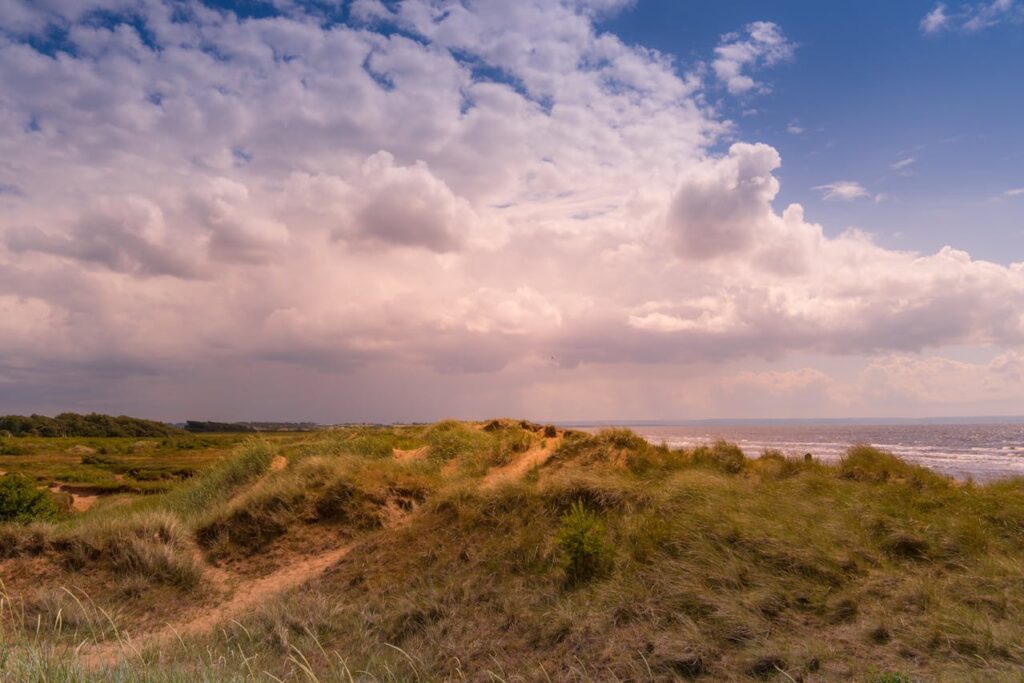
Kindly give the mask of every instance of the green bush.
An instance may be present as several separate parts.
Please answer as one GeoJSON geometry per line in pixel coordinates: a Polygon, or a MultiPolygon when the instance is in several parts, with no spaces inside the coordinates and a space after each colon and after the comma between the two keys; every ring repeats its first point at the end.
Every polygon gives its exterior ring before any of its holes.
{"type": "Polygon", "coordinates": [[[567,559],[566,578],[570,584],[582,583],[598,575],[606,567],[608,551],[605,541],[605,527],[599,516],[588,510],[581,500],[578,500],[569,511],[562,516],[562,524],[557,537],[558,546],[565,554],[567,559]]]}
{"type": "Polygon", "coordinates": [[[12,521],[17,522],[25,522],[37,520],[51,520],[58,516],[58,507],[46,491],[37,489],[29,479],[19,474],[8,474],[0,477],[0,522],[12,521]]]}

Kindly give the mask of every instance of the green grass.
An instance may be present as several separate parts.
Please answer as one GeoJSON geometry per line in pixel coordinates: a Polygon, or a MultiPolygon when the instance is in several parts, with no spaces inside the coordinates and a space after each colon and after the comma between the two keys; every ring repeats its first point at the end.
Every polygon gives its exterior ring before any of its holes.
{"type": "MultiPolygon", "coordinates": [[[[31,478],[40,485],[63,484],[104,493],[149,494],[171,490],[230,454],[248,436],[236,434],[210,435],[139,439],[130,437],[109,438],[93,437],[24,437],[0,439],[0,472],[20,473],[31,478]]],[[[297,439],[294,435],[279,434],[266,437],[274,441],[288,442],[297,439]]]]}
{"type": "Polygon", "coordinates": [[[549,463],[520,480],[481,488],[480,477],[547,438],[539,427],[502,419],[491,423],[351,429],[235,443],[235,451],[158,494],[132,497],[56,523],[0,527],[0,573],[7,585],[0,599],[0,680],[287,681],[336,680],[686,680],[1020,681],[1024,655],[1024,480],[1008,480],[985,485],[956,483],[869,447],[855,447],[835,466],[769,452],[752,461],[724,442],[681,451],[651,445],[626,430],[567,434],[549,463]],[[126,653],[113,670],[89,669],[69,654],[80,642],[119,642],[222,599],[204,578],[209,560],[242,577],[261,577],[294,566],[305,557],[341,544],[353,547],[344,559],[300,588],[271,595],[207,633],[126,653]],[[399,463],[390,452],[428,447],[424,458],[399,463]],[[268,469],[276,454],[290,461],[282,472],[268,469]]]}

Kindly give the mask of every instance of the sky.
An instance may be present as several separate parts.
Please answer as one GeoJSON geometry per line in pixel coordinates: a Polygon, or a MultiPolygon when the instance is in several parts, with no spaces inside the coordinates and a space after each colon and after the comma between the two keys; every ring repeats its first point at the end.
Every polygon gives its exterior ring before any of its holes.
{"type": "Polygon", "coordinates": [[[627,0],[0,0],[0,413],[96,411],[162,419],[400,421],[509,415],[542,420],[884,417],[1022,414],[1024,391],[1024,0],[833,3],[627,0]]]}

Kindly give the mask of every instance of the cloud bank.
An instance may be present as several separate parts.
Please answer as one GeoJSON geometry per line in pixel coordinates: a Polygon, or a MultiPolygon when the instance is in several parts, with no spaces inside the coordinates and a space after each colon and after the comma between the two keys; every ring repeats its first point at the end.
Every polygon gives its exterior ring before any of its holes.
{"type": "MultiPolygon", "coordinates": [[[[566,416],[565,399],[591,411],[622,411],[630,399],[592,398],[595,382],[619,368],[700,367],[785,358],[793,354],[886,356],[959,345],[1016,348],[1024,341],[1024,264],[984,263],[950,246],[932,255],[886,249],[860,231],[827,232],[796,205],[775,207],[781,155],[765,143],[727,142],[733,128],[704,103],[709,83],[657,51],[625,44],[593,23],[626,3],[603,0],[521,3],[357,0],[343,21],[288,4],[264,17],[242,17],[201,4],[135,0],[15,2],[0,4],[0,392],[8,397],[0,407],[98,405],[98,387],[114,386],[133,403],[175,418],[191,408],[233,417],[226,405],[267,412],[307,392],[319,406],[316,419],[345,419],[344,410],[379,419],[435,416],[432,412],[517,407],[499,397],[527,385],[538,388],[537,405],[566,416]],[[408,395],[435,382],[456,387],[461,396],[431,403],[408,395]],[[146,382],[183,387],[159,398],[146,382]],[[194,397],[222,396],[213,406],[194,397]]],[[[760,21],[725,39],[715,52],[714,77],[738,95],[765,89],[748,75],[750,68],[792,58],[792,47],[775,24],[760,21]]],[[[857,199],[856,187],[822,185],[838,199],[857,199]]]]}

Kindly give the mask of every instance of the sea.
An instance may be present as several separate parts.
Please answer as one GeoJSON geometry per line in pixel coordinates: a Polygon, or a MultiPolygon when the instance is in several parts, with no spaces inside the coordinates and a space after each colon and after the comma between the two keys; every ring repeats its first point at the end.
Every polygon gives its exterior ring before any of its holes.
{"type": "MultiPolygon", "coordinates": [[[[777,449],[790,456],[801,457],[808,453],[826,462],[838,461],[851,445],[868,444],[893,453],[901,458],[955,478],[984,481],[1024,475],[1024,420],[1013,423],[903,424],[849,424],[815,423],[749,424],[709,423],[705,424],[623,423],[615,425],[629,428],[652,443],[664,443],[671,447],[690,447],[723,439],[735,443],[750,457],[757,457],[766,449],[777,449]]],[[[591,432],[612,425],[588,423],[577,426],[591,432]]]]}

